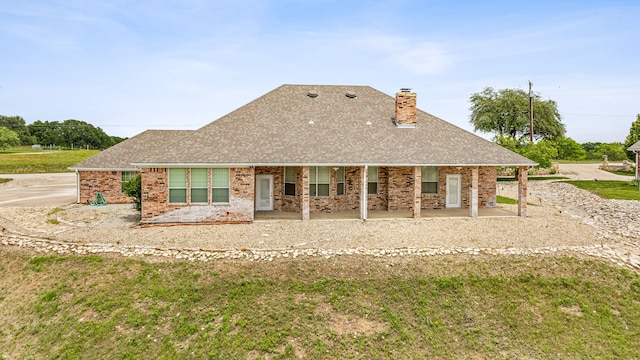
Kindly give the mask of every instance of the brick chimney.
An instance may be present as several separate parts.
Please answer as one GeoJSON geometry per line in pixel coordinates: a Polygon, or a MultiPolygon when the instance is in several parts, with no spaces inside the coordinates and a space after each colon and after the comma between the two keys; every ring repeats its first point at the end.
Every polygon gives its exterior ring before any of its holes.
{"type": "Polygon", "coordinates": [[[397,127],[410,128],[416,127],[417,108],[416,107],[416,93],[412,92],[410,88],[402,88],[396,95],[395,123],[397,127]]]}

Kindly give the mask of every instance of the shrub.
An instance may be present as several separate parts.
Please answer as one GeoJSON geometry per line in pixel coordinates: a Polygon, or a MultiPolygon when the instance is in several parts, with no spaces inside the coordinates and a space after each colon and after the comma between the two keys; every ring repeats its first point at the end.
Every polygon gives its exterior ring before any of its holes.
{"type": "Polygon", "coordinates": [[[141,175],[137,174],[136,176],[127,182],[123,185],[123,189],[124,193],[133,198],[134,202],[135,209],[139,211],[141,210],[141,175]]]}

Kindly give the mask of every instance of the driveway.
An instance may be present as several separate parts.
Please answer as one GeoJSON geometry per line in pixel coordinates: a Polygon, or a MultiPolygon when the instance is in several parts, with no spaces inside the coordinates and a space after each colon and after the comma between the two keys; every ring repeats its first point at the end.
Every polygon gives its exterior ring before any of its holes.
{"type": "Polygon", "coordinates": [[[633,176],[624,176],[615,174],[599,169],[600,163],[596,163],[592,164],[560,164],[559,167],[558,175],[567,177],[573,180],[613,180],[630,181],[634,179],[633,176]]]}
{"type": "Polygon", "coordinates": [[[51,174],[0,174],[0,178],[10,178],[14,180],[0,184],[0,207],[26,207],[49,206],[61,206],[71,204],[77,202],[76,181],[76,173],[53,173],[51,174]]]}

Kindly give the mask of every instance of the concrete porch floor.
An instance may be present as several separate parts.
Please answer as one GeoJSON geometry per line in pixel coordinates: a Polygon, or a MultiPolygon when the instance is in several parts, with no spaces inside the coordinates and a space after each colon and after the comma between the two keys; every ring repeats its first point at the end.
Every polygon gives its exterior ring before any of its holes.
{"type": "MultiPolygon", "coordinates": [[[[423,209],[421,212],[421,218],[458,218],[469,217],[470,209],[443,209],[429,210],[423,209]]],[[[284,220],[302,220],[302,213],[275,211],[256,211],[254,215],[255,221],[284,220]]],[[[310,213],[310,220],[341,220],[350,219],[348,220],[360,219],[360,211],[344,211],[335,213],[310,213]]],[[[375,210],[368,210],[368,220],[383,219],[404,219],[413,217],[412,211],[397,211],[375,210]]],[[[501,208],[483,208],[478,210],[478,217],[516,217],[517,214],[501,208]]]]}

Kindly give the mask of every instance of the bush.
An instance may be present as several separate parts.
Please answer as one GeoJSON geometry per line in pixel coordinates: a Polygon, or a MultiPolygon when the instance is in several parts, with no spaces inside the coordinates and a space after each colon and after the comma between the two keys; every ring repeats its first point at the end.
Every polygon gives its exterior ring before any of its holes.
{"type": "Polygon", "coordinates": [[[127,182],[123,186],[123,191],[129,196],[133,198],[134,202],[135,209],[139,211],[141,210],[141,175],[137,174],[136,176],[127,182]]]}

